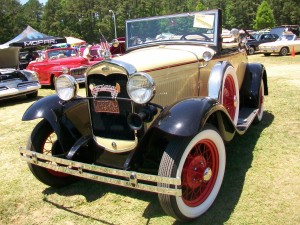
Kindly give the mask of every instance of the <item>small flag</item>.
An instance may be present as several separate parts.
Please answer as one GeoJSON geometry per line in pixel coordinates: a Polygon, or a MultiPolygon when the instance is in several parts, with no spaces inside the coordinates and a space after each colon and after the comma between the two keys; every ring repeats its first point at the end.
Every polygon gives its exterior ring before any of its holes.
{"type": "Polygon", "coordinates": [[[105,53],[105,55],[111,56],[110,55],[110,46],[109,44],[102,33],[101,32],[102,31],[99,31],[100,33],[100,46],[105,53]]]}

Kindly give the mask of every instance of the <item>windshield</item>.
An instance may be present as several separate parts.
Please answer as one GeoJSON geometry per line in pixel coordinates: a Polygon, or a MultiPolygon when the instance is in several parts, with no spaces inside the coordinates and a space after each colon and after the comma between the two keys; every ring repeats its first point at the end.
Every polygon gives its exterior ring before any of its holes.
{"type": "Polygon", "coordinates": [[[181,43],[192,42],[209,45],[216,45],[217,39],[217,11],[206,11],[208,12],[203,12],[180,14],[168,16],[164,16],[141,19],[137,19],[131,20],[126,21],[126,47],[129,48],[136,47],[144,45],[158,44],[177,43],[181,43]]]}
{"type": "Polygon", "coordinates": [[[51,61],[53,59],[64,58],[68,57],[77,56],[76,51],[73,49],[56,49],[58,50],[53,50],[48,52],[47,55],[48,53],[48,57],[51,61]]]}
{"type": "Polygon", "coordinates": [[[279,40],[277,41],[289,41],[294,40],[295,35],[291,34],[292,35],[283,35],[277,39],[279,40]]]}

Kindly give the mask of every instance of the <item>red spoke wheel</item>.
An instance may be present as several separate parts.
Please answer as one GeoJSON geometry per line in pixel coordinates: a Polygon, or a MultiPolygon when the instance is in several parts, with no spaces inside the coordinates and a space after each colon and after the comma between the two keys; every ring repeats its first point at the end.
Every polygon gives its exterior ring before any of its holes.
{"type": "Polygon", "coordinates": [[[210,139],[202,140],[195,145],[187,157],[186,161],[183,167],[182,178],[182,188],[183,192],[182,194],[182,198],[185,204],[191,207],[195,207],[204,202],[204,200],[210,195],[211,191],[214,186],[217,176],[219,161],[218,155],[218,151],[214,143],[210,139]]]}
{"type": "MultiPolygon", "coordinates": [[[[159,175],[169,177],[181,177],[182,187],[182,196],[180,197],[172,196],[164,194],[159,194],[160,203],[165,212],[179,220],[183,221],[187,221],[198,217],[208,210],[216,198],[222,183],[224,175],[226,160],[225,147],[222,139],[219,133],[213,126],[207,125],[202,131],[193,137],[190,141],[176,140],[171,141],[167,147],[162,157],[159,169],[159,175]]],[[[163,184],[159,184],[159,186],[168,187],[168,185],[163,184]]]]}
{"type": "Polygon", "coordinates": [[[239,108],[239,91],[238,82],[236,77],[234,68],[232,66],[228,66],[226,70],[225,71],[223,79],[222,90],[221,102],[228,112],[234,124],[236,125],[238,120],[239,108]]]}
{"type": "MultiPolygon", "coordinates": [[[[60,151],[62,153],[59,142],[58,143],[57,137],[53,129],[50,125],[46,120],[41,120],[36,126],[32,132],[31,136],[29,138],[27,145],[27,149],[48,155],[52,155],[54,151],[57,155],[60,151]]],[[[55,187],[62,187],[73,183],[78,180],[78,178],[67,174],[55,171],[50,169],[44,168],[34,164],[28,163],[29,168],[35,177],[43,183],[50,186],[55,187]]]]}

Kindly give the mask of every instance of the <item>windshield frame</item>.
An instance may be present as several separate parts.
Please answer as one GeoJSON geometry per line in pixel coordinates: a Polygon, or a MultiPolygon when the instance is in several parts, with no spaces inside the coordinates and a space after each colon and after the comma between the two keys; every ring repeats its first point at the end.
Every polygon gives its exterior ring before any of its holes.
{"type": "Polygon", "coordinates": [[[222,31],[221,22],[221,11],[218,9],[212,10],[196,12],[176,14],[170,15],[159,16],[143,18],[126,20],[126,50],[128,51],[136,49],[154,46],[163,45],[172,45],[176,44],[183,45],[201,45],[208,46],[216,50],[221,48],[221,29],[222,31]],[[214,20],[211,34],[213,35],[212,41],[186,40],[181,40],[177,39],[171,40],[158,40],[147,42],[143,42],[136,45],[130,45],[131,38],[135,35],[132,35],[130,31],[132,24],[139,22],[145,22],[157,20],[167,19],[171,20],[176,18],[193,16],[198,15],[214,15],[214,20]]]}

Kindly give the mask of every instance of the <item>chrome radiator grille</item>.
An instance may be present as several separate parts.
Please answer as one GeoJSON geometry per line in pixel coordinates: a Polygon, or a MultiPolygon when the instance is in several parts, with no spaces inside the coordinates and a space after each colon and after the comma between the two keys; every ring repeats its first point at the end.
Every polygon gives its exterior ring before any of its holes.
{"type": "Polygon", "coordinates": [[[120,74],[113,74],[106,76],[98,74],[94,74],[87,77],[88,96],[94,98],[89,100],[90,114],[91,112],[92,127],[94,135],[99,137],[116,139],[127,140],[134,140],[134,131],[128,126],[127,121],[128,114],[132,112],[132,104],[130,101],[116,100],[115,97],[125,98],[129,98],[126,90],[127,76],[120,74]],[[104,99],[100,97],[113,98],[110,100],[104,99]]]}

